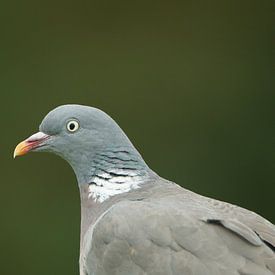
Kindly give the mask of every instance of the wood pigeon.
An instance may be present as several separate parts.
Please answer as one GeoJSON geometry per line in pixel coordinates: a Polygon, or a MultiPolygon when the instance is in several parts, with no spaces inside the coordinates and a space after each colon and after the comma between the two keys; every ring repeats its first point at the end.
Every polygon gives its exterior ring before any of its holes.
{"type": "Polygon", "coordinates": [[[112,118],[99,109],[80,105],[63,105],[49,112],[43,120],[37,133],[18,144],[13,157],[23,155],[30,151],[43,151],[55,153],[65,159],[72,167],[76,175],[80,192],[81,208],[80,275],[222,275],[275,275],[275,225],[253,212],[228,203],[205,197],[187,190],[172,182],[162,178],[150,169],[122,130],[112,118]]]}

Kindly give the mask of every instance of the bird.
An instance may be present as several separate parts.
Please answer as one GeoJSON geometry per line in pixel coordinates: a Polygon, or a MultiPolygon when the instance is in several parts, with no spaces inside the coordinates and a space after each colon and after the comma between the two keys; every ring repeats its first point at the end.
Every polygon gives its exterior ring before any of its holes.
{"type": "Polygon", "coordinates": [[[74,104],[67,104],[56,107],[46,115],[39,127],[39,131],[18,144],[14,151],[14,157],[24,155],[29,152],[49,152],[60,156],[68,162],[75,173],[80,193],[81,209],[81,221],[79,271],[80,275],[221,275],[275,275],[275,226],[269,221],[254,212],[229,203],[206,197],[188,190],[173,182],[163,178],[151,170],[124,132],[114,120],[102,110],[92,107],[74,104]]]}

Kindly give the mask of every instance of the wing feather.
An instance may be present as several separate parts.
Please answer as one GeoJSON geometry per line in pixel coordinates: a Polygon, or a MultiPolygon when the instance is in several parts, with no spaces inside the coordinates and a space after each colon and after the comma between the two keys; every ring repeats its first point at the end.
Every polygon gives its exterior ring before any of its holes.
{"type": "Polygon", "coordinates": [[[179,274],[196,275],[238,275],[242,274],[253,275],[275,275],[274,264],[275,259],[273,251],[265,245],[252,229],[237,220],[220,220],[219,224],[208,221],[203,221],[189,214],[184,209],[171,207],[167,204],[162,205],[151,199],[150,201],[123,201],[116,204],[94,227],[91,248],[85,255],[87,275],[125,274],[138,275],[144,274],[151,275],[157,274],[162,275],[175,275],[179,274]]]}

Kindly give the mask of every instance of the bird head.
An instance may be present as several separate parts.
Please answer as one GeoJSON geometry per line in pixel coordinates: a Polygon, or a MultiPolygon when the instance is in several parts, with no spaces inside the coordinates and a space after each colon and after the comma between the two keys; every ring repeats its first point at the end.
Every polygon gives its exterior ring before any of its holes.
{"type": "Polygon", "coordinates": [[[112,118],[102,111],[96,108],[79,105],[62,105],[49,112],[45,117],[39,127],[39,131],[17,145],[14,151],[14,157],[24,155],[29,152],[51,152],[60,156],[64,159],[68,161],[73,168],[78,178],[88,178],[87,171],[91,170],[91,164],[97,157],[97,155],[104,151],[119,148],[133,152],[138,156],[140,156],[122,130],[112,118]]]}

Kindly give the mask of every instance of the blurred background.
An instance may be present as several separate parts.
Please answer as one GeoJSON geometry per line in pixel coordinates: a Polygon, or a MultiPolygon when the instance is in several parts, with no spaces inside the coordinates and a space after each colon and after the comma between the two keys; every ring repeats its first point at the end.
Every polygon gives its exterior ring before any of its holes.
{"type": "Polygon", "coordinates": [[[17,143],[37,131],[39,124],[48,111],[61,104],[76,103],[99,107],[112,116],[126,132],[152,169],[159,174],[201,194],[234,203],[257,212],[274,222],[275,179],[274,70],[274,0],[192,1],[188,0],[177,1],[16,1],[1,2],[0,15],[1,40],[0,47],[1,134],[1,177],[0,220],[1,224],[0,251],[0,273],[7,275],[14,274],[43,275],[78,274],[80,210],[78,188],[74,174],[67,163],[54,155],[46,154],[31,154],[13,161],[12,154],[17,143]]]}

